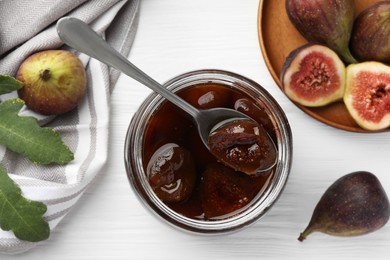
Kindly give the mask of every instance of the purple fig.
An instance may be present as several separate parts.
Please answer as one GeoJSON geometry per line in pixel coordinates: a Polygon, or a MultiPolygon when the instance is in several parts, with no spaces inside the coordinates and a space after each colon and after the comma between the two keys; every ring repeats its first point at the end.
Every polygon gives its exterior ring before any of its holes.
{"type": "Polygon", "coordinates": [[[388,198],[381,184],[376,176],[370,172],[361,171],[348,174],[340,178],[327,189],[316,206],[309,224],[303,233],[302,232],[297,240],[302,241],[311,233],[315,231],[337,236],[355,236],[365,234],[377,230],[386,224],[390,216],[390,206],[388,198]]]}
{"type": "Polygon", "coordinates": [[[356,63],[355,59],[351,54],[349,50],[349,43],[351,35],[355,12],[354,0],[286,0],[286,10],[290,20],[299,32],[310,42],[318,43],[326,45],[340,55],[345,62],[350,63],[356,63]]]}
{"type": "Polygon", "coordinates": [[[390,1],[382,1],[368,7],[359,14],[355,21],[352,33],[351,42],[351,51],[359,61],[377,61],[390,64],[390,1]]]}
{"type": "Polygon", "coordinates": [[[335,52],[326,46],[315,44],[307,44],[291,52],[287,58],[282,69],[281,79],[283,90],[290,99],[302,105],[313,107],[323,106],[342,99],[345,86],[345,67],[343,63],[335,52]]]}

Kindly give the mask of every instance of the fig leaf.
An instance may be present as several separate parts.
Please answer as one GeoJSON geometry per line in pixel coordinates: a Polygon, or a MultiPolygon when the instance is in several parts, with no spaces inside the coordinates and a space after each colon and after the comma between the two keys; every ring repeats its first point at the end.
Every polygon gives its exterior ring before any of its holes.
{"type": "Polygon", "coordinates": [[[38,164],[48,164],[53,163],[64,164],[74,159],[74,155],[67,145],[65,145],[58,132],[51,128],[39,126],[36,118],[28,116],[19,116],[18,113],[24,104],[24,101],[18,98],[3,101],[0,105],[0,143],[4,145],[9,149],[26,157],[31,161],[38,164]]]}
{"type": "Polygon", "coordinates": [[[50,228],[47,222],[44,220],[43,215],[46,212],[47,208],[44,203],[27,199],[23,196],[20,188],[8,175],[4,168],[0,165],[0,227],[6,231],[13,231],[16,237],[22,240],[36,242],[44,240],[48,238],[50,234],[50,228]]]}
{"type": "Polygon", "coordinates": [[[14,78],[9,76],[4,75],[0,75],[0,95],[12,92],[21,88],[22,87],[22,83],[14,78]]]}

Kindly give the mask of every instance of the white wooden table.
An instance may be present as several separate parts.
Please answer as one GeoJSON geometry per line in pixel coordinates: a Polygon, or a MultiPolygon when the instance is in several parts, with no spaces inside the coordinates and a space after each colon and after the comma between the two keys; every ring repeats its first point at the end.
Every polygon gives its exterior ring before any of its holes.
{"type": "Polygon", "coordinates": [[[341,238],[315,233],[302,243],[296,239],[310,219],[313,208],[327,187],[342,175],[359,170],[371,171],[380,179],[386,191],[390,195],[390,133],[360,134],[347,132],[329,127],[309,117],[291,103],[279,89],[266,69],[259,46],[257,31],[258,0],[144,0],[141,4],[138,32],[129,59],[161,83],[177,75],[192,70],[208,68],[224,69],[238,73],[257,81],[273,95],[285,111],[292,127],[294,142],[294,157],[290,177],[284,192],[274,207],[261,220],[250,227],[235,234],[213,237],[191,235],[173,229],[150,214],[136,198],[128,182],[123,161],[123,148],[126,131],[132,116],[144,98],[151,91],[133,80],[121,75],[112,97],[112,110],[111,133],[109,143],[109,160],[107,165],[75,207],[51,234],[51,238],[27,253],[15,256],[0,255],[0,259],[57,259],[226,259],[315,259],[382,259],[390,256],[390,223],[375,233],[353,238],[341,238]]]}

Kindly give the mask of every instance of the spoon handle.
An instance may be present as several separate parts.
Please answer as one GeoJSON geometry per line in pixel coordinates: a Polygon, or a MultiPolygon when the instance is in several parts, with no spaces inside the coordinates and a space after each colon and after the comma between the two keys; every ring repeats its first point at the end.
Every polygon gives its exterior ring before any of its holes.
{"type": "Polygon", "coordinates": [[[143,84],[181,108],[195,118],[199,118],[200,111],[176,95],[165,88],[138,68],[122,55],[114,49],[101,37],[85,23],[78,19],[69,17],[63,17],[57,23],[57,32],[62,41],[71,47],[92,57],[120,71],[143,84]]]}

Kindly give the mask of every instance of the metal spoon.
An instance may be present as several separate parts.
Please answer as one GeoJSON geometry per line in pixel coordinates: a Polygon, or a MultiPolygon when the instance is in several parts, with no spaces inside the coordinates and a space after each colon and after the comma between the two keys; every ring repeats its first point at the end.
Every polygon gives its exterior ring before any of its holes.
{"type": "MultiPolygon", "coordinates": [[[[108,65],[113,67],[148,87],[188,113],[194,120],[197,126],[199,134],[204,144],[208,149],[208,139],[210,132],[214,126],[225,120],[238,119],[248,119],[248,116],[236,110],[224,108],[216,108],[201,110],[197,109],[184,100],[165,88],[130,62],[130,61],[114,49],[101,37],[85,23],[79,19],[68,17],[63,17],[57,23],[57,32],[62,41],[71,47],[92,57],[108,65]]],[[[269,169],[268,165],[264,168],[269,169]]]]}

